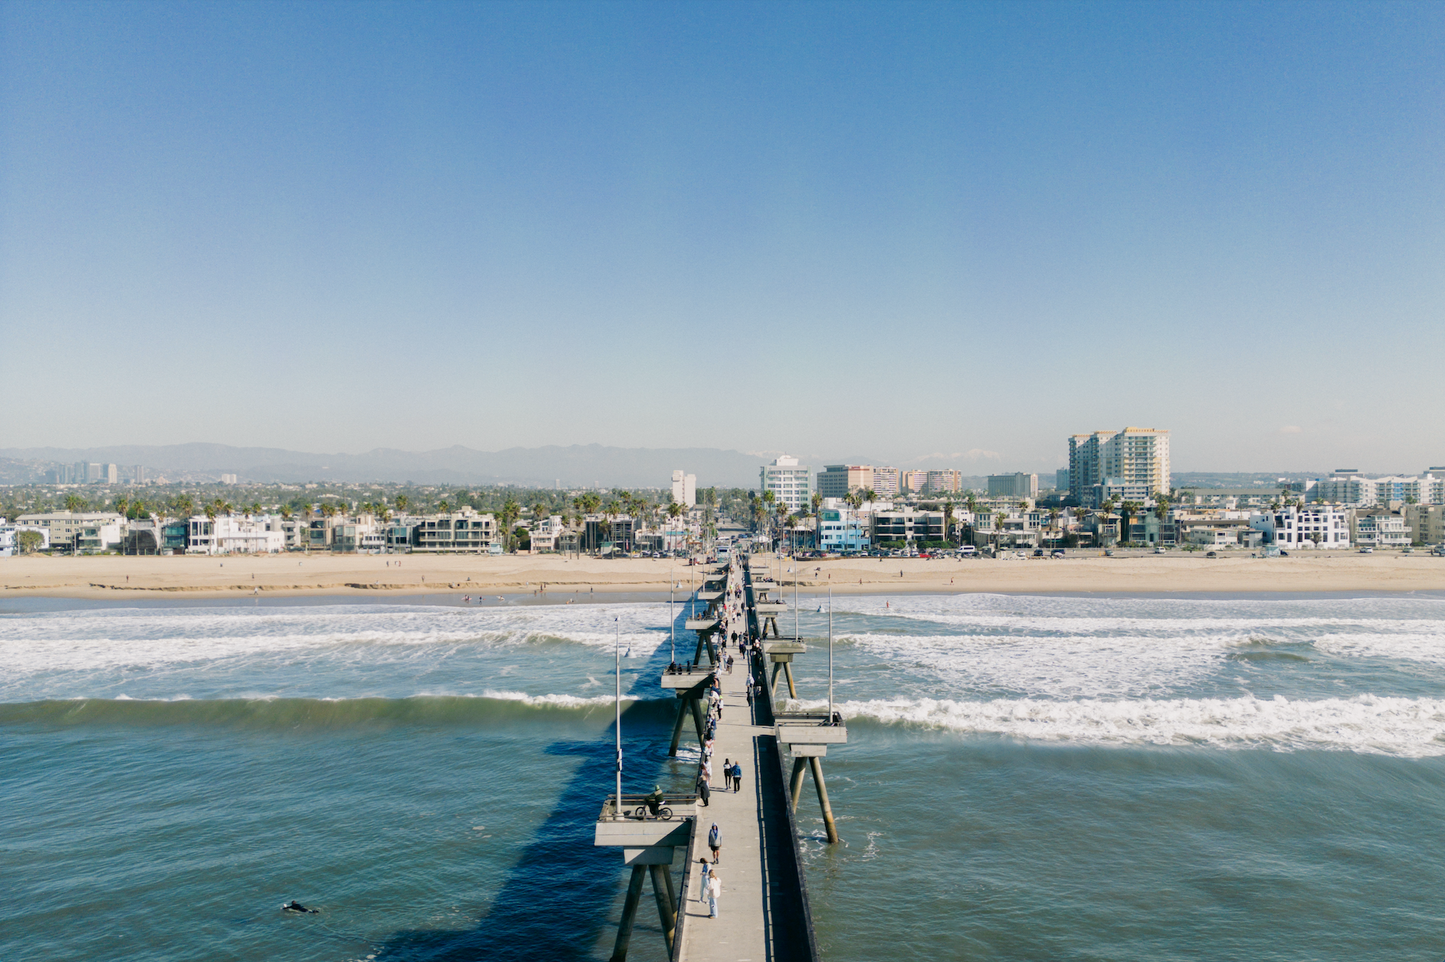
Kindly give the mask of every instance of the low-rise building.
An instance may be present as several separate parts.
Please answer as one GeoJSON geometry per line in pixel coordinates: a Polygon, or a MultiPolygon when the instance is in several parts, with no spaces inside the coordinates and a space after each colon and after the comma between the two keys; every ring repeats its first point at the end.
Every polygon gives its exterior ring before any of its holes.
{"type": "Polygon", "coordinates": [[[1293,505],[1283,506],[1275,510],[1251,514],[1250,527],[1261,532],[1263,546],[1274,545],[1286,551],[1300,549],[1348,549],[1351,545],[1351,536],[1349,512],[1339,505],[1309,504],[1302,508],[1293,505]]]}
{"type": "Polygon", "coordinates": [[[414,545],[412,549],[419,552],[464,553],[489,552],[494,543],[500,545],[495,517],[491,514],[479,514],[469,507],[448,514],[429,515],[417,522],[413,532],[414,545]]]}
{"type": "Polygon", "coordinates": [[[945,517],[943,511],[921,511],[906,508],[874,513],[871,534],[873,543],[877,545],[893,542],[942,542],[946,540],[945,517]]]}
{"type": "Polygon", "coordinates": [[[987,476],[987,492],[990,498],[1036,499],[1038,495],[1038,475],[1016,472],[1009,474],[987,476]]]}
{"type": "Polygon", "coordinates": [[[112,512],[52,512],[19,515],[17,525],[42,529],[48,532],[50,550],[86,553],[118,549],[124,537],[126,522],[122,515],[112,512]]]}
{"type": "Polygon", "coordinates": [[[818,513],[817,549],[831,553],[850,554],[866,552],[870,546],[870,525],[867,519],[838,498],[825,500],[818,513]]]}
{"type": "Polygon", "coordinates": [[[194,516],[189,519],[186,553],[203,555],[277,553],[285,550],[285,535],[281,529],[279,517],[225,515],[212,519],[205,516],[194,516]]]}
{"type": "Polygon", "coordinates": [[[1410,532],[1402,515],[1383,510],[1367,510],[1353,512],[1352,537],[1354,544],[1360,547],[1383,548],[1398,548],[1408,546],[1411,542],[1410,532]]]}

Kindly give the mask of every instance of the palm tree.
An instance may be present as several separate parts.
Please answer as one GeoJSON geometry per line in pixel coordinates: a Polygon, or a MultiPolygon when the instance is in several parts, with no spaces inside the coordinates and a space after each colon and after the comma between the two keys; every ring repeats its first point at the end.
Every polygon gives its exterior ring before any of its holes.
{"type": "MultiPolygon", "coordinates": [[[[1058,532],[1058,523],[1060,516],[1060,512],[1058,508],[1051,508],[1049,511],[1049,529],[1054,532],[1058,532]]],[[[1057,545],[1057,536],[1054,540],[1055,547],[1057,545]]]]}
{"type": "Polygon", "coordinates": [[[1138,512],[1141,506],[1138,502],[1126,500],[1120,505],[1121,511],[1121,540],[1126,544],[1130,543],[1130,523],[1132,519],[1138,512]]]}
{"type": "Polygon", "coordinates": [[[503,537],[503,551],[511,551],[514,534],[514,526],[520,517],[521,509],[519,504],[512,497],[508,496],[499,513],[503,537]]]}
{"type": "Polygon", "coordinates": [[[1002,511],[995,515],[995,532],[994,536],[995,540],[995,557],[997,557],[1001,546],[1001,537],[1007,517],[1002,511]]]}
{"type": "Polygon", "coordinates": [[[82,511],[86,505],[85,500],[79,494],[71,493],[66,495],[64,502],[67,512],[76,513],[82,511]]]}
{"type": "Polygon", "coordinates": [[[402,494],[398,494],[394,500],[398,510],[404,513],[406,510],[409,503],[409,499],[407,495],[403,493],[402,494]]]}

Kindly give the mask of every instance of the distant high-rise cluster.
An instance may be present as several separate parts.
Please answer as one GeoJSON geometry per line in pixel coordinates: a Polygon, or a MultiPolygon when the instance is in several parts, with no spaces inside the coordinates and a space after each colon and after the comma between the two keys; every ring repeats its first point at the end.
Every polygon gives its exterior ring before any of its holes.
{"type": "Polygon", "coordinates": [[[1169,492],[1171,484],[1169,430],[1128,427],[1116,433],[1101,430],[1069,437],[1070,496],[1082,505],[1097,506],[1107,501],[1146,501],[1160,491],[1169,492]]]}
{"type": "Polygon", "coordinates": [[[961,490],[961,474],[956,470],[900,470],[895,467],[839,464],[826,466],[817,476],[817,492],[826,498],[842,498],[857,490],[872,491],[881,496],[890,497],[906,493],[924,493],[928,494],[957,493],[961,490]]]}

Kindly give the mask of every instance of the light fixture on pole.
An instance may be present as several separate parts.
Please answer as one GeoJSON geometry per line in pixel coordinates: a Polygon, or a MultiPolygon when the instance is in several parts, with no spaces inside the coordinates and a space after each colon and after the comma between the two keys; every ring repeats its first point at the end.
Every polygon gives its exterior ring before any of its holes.
{"type": "Polygon", "coordinates": [[[615,637],[616,685],[615,708],[616,750],[616,800],[614,813],[619,819],[622,815],[622,766],[623,762],[620,717],[620,618],[615,616],[615,637]]]}
{"type": "Polygon", "coordinates": [[[829,586],[828,607],[828,714],[830,725],[833,718],[833,641],[831,595],[831,585],[829,586]]]}

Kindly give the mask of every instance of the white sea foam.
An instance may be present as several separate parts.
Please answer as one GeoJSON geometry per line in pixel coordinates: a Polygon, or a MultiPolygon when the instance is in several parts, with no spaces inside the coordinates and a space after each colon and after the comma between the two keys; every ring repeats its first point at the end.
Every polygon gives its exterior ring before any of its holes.
{"type": "Polygon", "coordinates": [[[650,656],[668,637],[666,605],[554,605],[513,608],[475,608],[376,606],[334,606],[240,609],[186,608],[164,609],[103,609],[0,619],[0,682],[39,672],[141,669],[277,655],[290,657],[348,647],[402,649],[372,657],[393,661],[410,657],[404,649],[512,648],[553,640],[609,649],[615,644],[614,616],[624,648],[631,648],[633,658],[650,656]]]}
{"type": "MultiPolygon", "coordinates": [[[[1445,754],[1445,699],[1364,696],[1298,701],[1284,698],[1076,700],[1062,701],[1029,698],[980,701],[913,699],[849,701],[838,706],[846,718],[864,718],[895,725],[909,725],[1048,742],[1106,745],[1206,745],[1221,748],[1261,748],[1281,751],[1335,750],[1417,757],[1445,754]]],[[[796,703],[809,710],[827,706],[824,700],[796,703]]]]}

